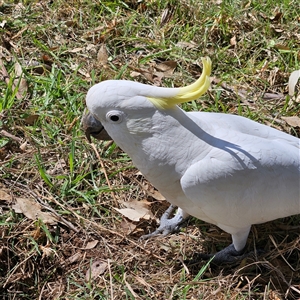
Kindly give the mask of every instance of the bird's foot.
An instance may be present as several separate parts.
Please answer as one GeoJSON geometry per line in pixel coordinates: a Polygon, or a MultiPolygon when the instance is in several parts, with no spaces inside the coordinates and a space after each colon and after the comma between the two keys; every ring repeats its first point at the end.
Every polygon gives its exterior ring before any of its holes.
{"type": "Polygon", "coordinates": [[[233,244],[232,244],[227,247],[223,249],[215,254],[205,254],[201,253],[196,255],[198,256],[192,260],[195,261],[195,260],[199,261],[199,259],[208,260],[212,258],[212,263],[215,264],[227,264],[225,263],[231,264],[239,261],[243,259],[248,256],[249,256],[250,253],[244,253],[243,254],[244,250],[238,251],[235,249],[233,244]]]}
{"type": "Polygon", "coordinates": [[[149,234],[144,235],[140,237],[140,240],[145,240],[159,235],[161,236],[165,236],[171,233],[178,232],[178,231],[182,226],[187,217],[184,216],[182,210],[179,209],[175,216],[172,218],[170,218],[176,207],[174,205],[170,205],[168,209],[165,211],[160,220],[160,226],[153,232],[149,234]]]}

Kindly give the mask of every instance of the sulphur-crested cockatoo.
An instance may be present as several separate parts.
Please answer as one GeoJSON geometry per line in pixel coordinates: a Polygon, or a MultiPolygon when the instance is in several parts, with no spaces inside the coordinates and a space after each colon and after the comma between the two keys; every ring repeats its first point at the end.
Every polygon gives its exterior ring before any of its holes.
{"type": "Polygon", "coordinates": [[[161,221],[161,225],[155,233],[166,233],[176,228],[189,214],[217,226],[232,235],[232,244],[215,255],[216,260],[230,262],[242,253],[252,224],[256,224],[300,213],[300,139],[240,116],[220,113],[196,112],[184,112],[177,104],[197,99],[201,95],[209,88],[210,82],[211,62],[209,58],[202,58],[203,72],[200,78],[190,86],[179,88],[162,88],[124,80],[107,80],[93,86],[88,92],[86,102],[89,113],[83,117],[83,124],[88,137],[92,136],[98,139],[111,139],[131,157],[134,164],[142,173],[166,198],[171,203],[180,208],[172,219],[167,218],[170,213],[171,207],[161,221]]]}

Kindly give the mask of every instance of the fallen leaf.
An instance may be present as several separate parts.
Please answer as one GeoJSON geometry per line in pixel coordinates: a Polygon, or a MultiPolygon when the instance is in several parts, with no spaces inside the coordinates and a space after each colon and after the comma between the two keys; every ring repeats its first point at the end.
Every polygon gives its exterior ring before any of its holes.
{"type": "Polygon", "coordinates": [[[72,70],[76,71],[82,75],[86,77],[86,79],[90,79],[91,77],[89,73],[83,68],[82,67],[82,66],[77,65],[79,64],[73,63],[75,64],[71,64],[70,67],[72,70]]]}
{"type": "Polygon", "coordinates": [[[142,211],[138,211],[134,209],[128,208],[119,209],[117,208],[113,208],[124,216],[131,220],[136,222],[140,220],[140,219],[145,217],[146,215],[146,213],[142,211]]]}
{"type": "Polygon", "coordinates": [[[274,47],[275,48],[279,50],[290,50],[290,48],[289,47],[282,44],[275,44],[274,47]]]}
{"type": "Polygon", "coordinates": [[[140,72],[132,71],[130,74],[131,77],[134,78],[135,78],[141,75],[141,73],[140,72]]]}
{"type": "Polygon", "coordinates": [[[282,12],[277,12],[274,17],[270,17],[270,20],[275,22],[279,21],[282,17],[283,13],[282,15],[282,12]]]}
{"type": "Polygon", "coordinates": [[[262,98],[266,100],[279,99],[283,99],[285,96],[283,94],[279,93],[275,94],[276,93],[264,93],[262,97],[264,97],[262,98]]]}
{"type": "Polygon", "coordinates": [[[15,70],[15,74],[17,79],[14,80],[15,87],[16,86],[18,86],[18,91],[21,95],[22,94],[26,93],[28,89],[28,85],[26,80],[24,79],[23,74],[23,70],[21,66],[17,61],[14,66],[15,70]]]}
{"type": "Polygon", "coordinates": [[[87,270],[86,275],[86,281],[89,281],[94,279],[100,275],[101,275],[105,272],[108,267],[108,265],[106,262],[102,261],[94,261],[89,269],[87,270]]]}
{"type": "Polygon", "coordinates": [[[147,201],[140,201],[134,200],[132,201],[123,202],[123,204],[128,207],[126,208],[119,209],[117,208],[113,208],[117,211],[129,219],[133,221],[139,221],[140,219],[144,219],[148,220],[154,217],[150,209],[147,201]]]}
{"type": "Polygon", "coordinates": [[[180,48],[192,49],[197,47],[197,44],[194,42],[188,42],[183,41],[179,42],[175,45],[180,48]]]}
{"type": "Polygon", "coordinates": [[[294,95],[295,91],[295,87],[300,77],[300,70],[297,70],[292,72],[289,78],[288,86],[289,90],[289,95],[292,96],[294,95]]]}
{"type": "Polygon", "coordinates": [[[87,243],[87,244],[83,249],[87,250],[90,249],[94,248],[99,242],[99,240],[94,240],[92,241],[87,243]]]}
{"type": "Polygon", "coordinates": [[[300,118],[297,116],[292,116],[290,117],[280,117],[285,121],[286,121],[287,124],[293,127],[300,127],[300,118]]]}
{"type": "Polygon", "coordinates": [[[171,19],[172,13],[170,10],[170,9],[167,8],[163,10],[160,22],[160,26],[162,27],[171,19]]]}
{"type": "Polygon", "coordinates": [[[143,69],[140,69],[140,72],[148,81],[153,82],[153,72],[143,69]]]}
{"type": "Polygon", "coordinates": [[[274,30],[274,31],[278,33],[282,33],[284,30],[282,28],[274,27],[276,26],[271,26],[274,30]]]}
{"type": "Polygon", "coordinates": [[[0,190],[0,200],[7,201],[11,201],[12,199],[12,197],[6,192],[4,190],[0,190]]]}
{"type": "Polygon", "coordinates": [[[43,254],[42,257],[50,257],[54,252],[55,251],[48,246],[46,246],[40,245],[39,247],[43,254]]]}
{"type": "Polygon", "coordinates": [[[43,62],[44,63],[49,64],[47,65],[51,65],[53,64],[53,60],[52,59],[49,55],[45,54],[44,53],[41,57],[41,59],[43,62]]]}
{"type": "Polygon", "coordinates": [[[72,27],[77,23],[73,21],[75,20],[67,20],[67,22],[66,20],[64,24],[69,27],[72,27]]]}
{"type": "Polygon", "coordinates": [[[177,66],[177,62],[176,61],[168,60],[170,61],[165,61],[161,63],[157,64],[153,67],[156,67],[154,68],[164,73],[167,73],[169,75],[173,74],[174,71],[177,66]]]}
{"type": "Polygon", "coordinates": [[[7,21],[5,20],[4,20],[0,23],[0,27],[3,28],[4,28],[5,24],[6,26],[7,21]]]}
{"type": "Polygon", "coordinates": [[[97,57],[99,63],[103,66],[107,65],[108,63],[108,55],[107,50],[105,44],[102,44],[98,52],[97,57]]]}
{"type": "Polygon", "coordinates": [[[230,44],[231,46],[235,46],[237,44],[236,40],[236,36],[233,36],[230,40],[230,44]]]}
{"type": "Polygon", "coordinates": [[[14,66],[15,72],[16,77],[20,77],[23,73],[23,71],[21,66],[17,61],[14,66]]]}
{"type": "Polygon", "coordinates": [[[76,252],[75,254],[65,260],[64,263],[68,265],[73,263],[82,259],[82,253],[80,252],[76,252]]]}
{"type": "Polygon", "coordinates": [[[24,119],[24,122],[29,125],[34,125],[38,119],[39,117],[39,115],[33,114],[35,115],[30,115],[24,119]]]}
{"type": "Polygon", "coordinates": [[[70,50],[65,51],[71,53],[75,53],[80,52],[84,50],[85,49],[81,47],[77,47],[79,48],[75,48],[70,50]]]}
{"type": "Polygon", "coordinates": [[[161,201],[167,200],[166,199],[162,194],[155,190],[151,192],[149,191],[147,191],[148,194],[156,200],[161,201]]]}
{"type": "Polygon", "coordinates": [[[137,226],[134,224],[130,222],[128,222],[125,218],[121,221],[120,226],[120,231],[126,235],[128,235],[135,230],[137,226]]]}
{"type": "Polygon", "coordinates": [[[31,198],[16,198],[16,203],[12,207],[16,213],[22,213],[28,218],[32,220],[36,220],[38,218],[42,220],[45,224],[56,224],[57,222],[57,218],[50,213],[48,212],[42,212],[41,209],[41,205],[31,198]]]}
{"type": "Polygon", "coordinates": [[[27,141],[26,141],[20,145],[20,149],[24,152],[26,151],[27,145],[27,141]]]}

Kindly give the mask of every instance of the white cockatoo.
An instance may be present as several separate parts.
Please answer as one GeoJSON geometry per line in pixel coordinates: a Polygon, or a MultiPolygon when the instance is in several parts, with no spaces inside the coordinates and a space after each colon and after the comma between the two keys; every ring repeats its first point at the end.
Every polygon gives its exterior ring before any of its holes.
{"type": "Polygon", "coordinates": [[[220,113],[200,112],[185,112],[176,104],[194,100],[206,92],[210,84],[211,62],[209,58],[202,58],[203,72],[200,78],[193,84],[182,88],[162,88],[124,80],[107,80],[90,87],[86,99],[88,113],[83,118],[83,124],[88,138],[92,136],[98,139],[111,139],[130,156],[134,164],[141,172],[166,198],[169,202],[178,207],[176,215],[172,218],[168,218],[173,206],[164,214],[159,228],[153,234],[167,233],[177,228],[180,223],[190,215],[215,225],[232,235],[232,244],[215,255],[215,261],[233,262],[243,252],[252,223],[256,224],[300,213],[300,140],[290,135],[240,116],[220,113]]]}

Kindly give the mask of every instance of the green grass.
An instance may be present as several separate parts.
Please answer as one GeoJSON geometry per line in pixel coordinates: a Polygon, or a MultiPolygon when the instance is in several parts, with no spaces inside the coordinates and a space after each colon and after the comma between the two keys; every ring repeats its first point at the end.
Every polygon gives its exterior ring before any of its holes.
{"type": "Polygon", "coordinates": [[[112,299],[155,299],[253,299],[267,299],[300,297],[291,286],[299,288],[299,255],[295,249],[299,248],[298,226],[299,217],[289,219],[289,229],[282,229],[283,220],[254,228],[249,238],[249,249],[253,249],[254,242],[268,251],[263,262],[244,261],[241,265],[214,269],[202,262],[188,273],[181,262],[202,250],[210,253],[230,242],[229,237],[212,225],[195,220],[179,234],[143,243],[138,241],[139,236],[157,226],[155,221],[143,221],[133,224],[137,226],[129,236],[124,228],[131,223],[115,211],[116,203],[133,199],[146,200],[152,203],[152,211],[159,216],[166,205],[148,196],[153,187],[132,167],[130,159],[113,144],[101,143],[97,144],[105,169],[101,165],[95,153],[87,142],[80,127],[80,122],[85,106],[85,96],[90,86],[104,79],[125,79],[164,86],[182,86],[193,82],[202,72],[200,56],[210,56],[213,63],[212,76],[217,77],[210,91],[199,100],[183,105],[184,110],[199,110],[239,114],[299,136],[299,128],[291,128],[281,116],[300,116],[300,104],[287,96],[287,84],[290,72],[300,69],[299,9],[293,1],[200,1],[196,0],[108,1],[77,0],[69,1],[10,1],[0,2],[0,33],[2,37],[0,52],[9,77],[0,81],[0,129],[14,136],[0,135],[0,190],[12,195],[13,201],[0,201],[0,235],[2,239],[0,257],[0,294],[8,299],[36,299],[112,299]],[[33,198],[47,204],[77,229],[77,233],[62,221],[56,225],[46,224],[41,220],[31,220],[11,209],[17,197],[33,198]],[[110,269],[87,283],[84,276],[93,260],[110,261],[110,269]],[[173,73],[159,78],[156,65],[167,60],[175,61],[177,66],[173,73]],[[107,49],[108,61],[103,65],[97,55],[102,44],[107,49]],[[274,236],[277,245],[295,271],[289,268],[270,239],[270,235],[274,236]],[[93,249],[86,249],[86,243],[95,240],[100,241],[93,249]],[[265,92],[284,96],[270,99],[263,98],[265,92]],[[22,67],[22,76],[15,70],[17,61],[22,67]],[[21,76],[27,85],[27,91],[22,91],[21,76]],[[105,171],[114,192],[113,196],[105,176],[105,171]],[[75,255],[79,257],[71,262],[67,259],[75,255]],[[245,93],[244,98],[236,92],[245,93]],[[280,271],[286,280],[282,281],[280,271]]]}

